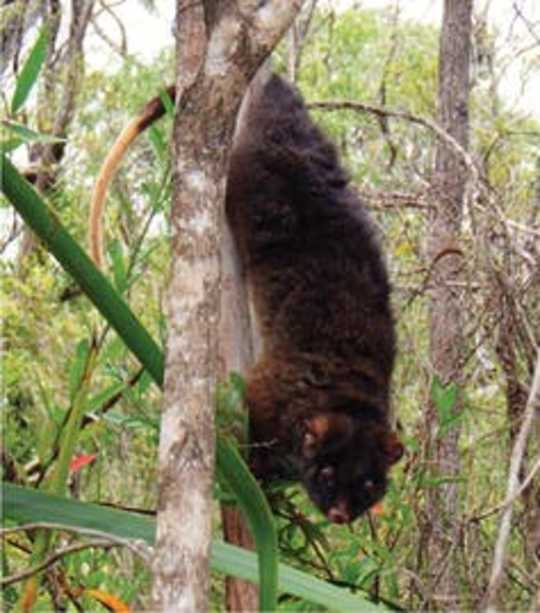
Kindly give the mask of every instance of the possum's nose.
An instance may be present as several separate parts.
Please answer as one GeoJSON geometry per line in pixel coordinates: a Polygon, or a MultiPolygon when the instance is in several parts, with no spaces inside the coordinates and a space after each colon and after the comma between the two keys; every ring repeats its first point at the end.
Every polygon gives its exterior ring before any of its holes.
{"type": "Polygon", "coordinates": [[[327,517],[330,521],[334,523],[339,524],[349,523],[351,520],[351,516],[346,504],[341,500],[337,505],[330,508],[327,513],[327,517]]]}

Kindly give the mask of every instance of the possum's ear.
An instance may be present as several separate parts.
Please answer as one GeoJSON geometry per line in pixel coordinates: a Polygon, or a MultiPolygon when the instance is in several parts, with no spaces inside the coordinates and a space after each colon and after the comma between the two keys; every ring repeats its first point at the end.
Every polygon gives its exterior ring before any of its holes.
{"type": "Polygon", "coordinates": [[[302,443],[302,454],[307,459],[312,459],[318,454],[322,447],[331,446],[335,446],[339,447],[342,442],[348,440],[353,429],[352,418],[346,414],[340,413],[320,413],[304,420],[304,431],[302,443]]]}
{"type": "Polygon", "coordinates": [[[383,450],[388,466],[390,466],[394,464],[400,460],[404,452],[404,446],[398,438],[395,432],[390,432],[385,434],[382,442],[382,446],[383,450]]]}

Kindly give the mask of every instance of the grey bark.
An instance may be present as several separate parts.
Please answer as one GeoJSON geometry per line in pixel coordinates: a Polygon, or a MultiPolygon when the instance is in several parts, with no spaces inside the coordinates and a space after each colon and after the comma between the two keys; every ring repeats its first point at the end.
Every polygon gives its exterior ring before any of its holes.
{"type": "MultiPolygon", "coordinates": [[[[67,40],[59,45],[58,40],[62,9],[57,1],[50,2],[45,17],[49,30],[49,41],[46,62],[42,77],[38,105],[38,126],[40,131],[55,136],[66,138],[75,115],[76,107],[76,99],[83,82],[84,67],[83,44],[94,6],[94,0],[72,0],[70,25],[67,40]]],[[[30,160],[32,167],[31,176],[36,189],[44,193],[54,187],[65,150],[65,141],[55,143],[34,143],[30,150],[30,160]]],[[[19,266],[22,267],[28,255],[32,253],[37,243],[34,235],[29,229],[25,229],[18,257],[19,266]]]]}
{"type": "MultiPolygon", "coordinates": [[[[460,384],[462,378],[463,334],[463,292],[461,283],[463,266],[460,246],[464,195],[468,171],[461,157],[441,139],[436,148],[434,187],[434,198],[436,205],[432,207],[429,222],[428,255],[432,263],[433,287],[430,297],[430,354],[433,373],[445,384],[452,382],[460,384]]],[[[439,55],[438,123],[463,149],[467,151],[469,122],[468,115],[472,0],[445,0],[439,55]]],[[[458,504],[458,487],[456,483],[447,483],[432,492],[429,503],[431,597],[437,605],[452,609],[459,607],[459,589],[453,562],[455,549],[459,545],[457,527],[455,521],[458,504]]],[[[436,438],[438,423],[437,412],[432,405],[429,417],[431,450],[434,469],[439,476],[457,477],[460,471],[458,448],[459,428],[455,427],[443,438],[436,438]]],[[[457,402],[454,412],[461,412],[461,401],[457,402]]]]}
{"type": "Polygon", "coordinates": [[[47,0],[16,0],[14,1],[5,1],[0,3],[0,79],[1,79],[11,63],[14,72],[18,72],[20,55],[22,49],[24,36],[26,32],[32,28],[37,21],[45,16],[47,12],[47,0]]]}
{"type": "Polygon", "coordinates": [[[153,590],[154,609],[158,610],[195,612],[208,610],[209,573],[214,457],[214,407],[213,396],[218,370],[218,333],[221,279],[220,257],[226,172],[236,113],[251,77],[284,33],[301,6],[301,1],[275,0],[263,4],[249,0],[230,3],[177,0],[177,109],[174,128],[174,156],[172,224],[172,265],[167,304],[169,330],[167,343],[164,404],[159,452],[159,496],[153,590]]]}

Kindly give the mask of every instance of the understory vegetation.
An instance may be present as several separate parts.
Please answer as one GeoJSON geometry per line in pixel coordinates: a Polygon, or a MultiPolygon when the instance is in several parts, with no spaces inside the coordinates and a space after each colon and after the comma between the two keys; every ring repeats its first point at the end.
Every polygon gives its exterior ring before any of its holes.
{"type": "MultiPolygon", "coordinates": [[[[518,105],[507,85],[509,73],[524,92],[538,75],[540,30],[532,41],[498,28],[478,10],[473,26],[468,150],[461,161],[469,171],[458,243],[441,245],[435,255],[426,246],[440,194],[434,180],[435,150],[440,138],[437,125],[438,26],[405,19],[397,8],[334,10],[313,2],[298,22],[296,34],[285,39],[274,56],[274,69],[295,80],[317,121],[338,145],[353,183],[375,219],[387,254],[399,340],[392,403],[406,454],[392,472],[391,488],[381,504],[351,526],[330,525],[295,485],[281,484],[268,495],[276,520],[280,562],[384,608],[410,610],[447,608],[438,580],[450,569],[458,585],[460,610],[478,610],[489,583],[508,485],[509,467],[528,402],[540,343],[540,120],[524,97],[518,105]],[[442,380],[433,368],[430,322],[436,263],[449,254],[459,256],[459,278],[454,287],[461,305],[463,343],[458,352],[460,380],[442,380]],[[445,458],[446,440],[457,440],[458,456],[445,458]],[[440,500],[455,497],[452,515],[440,500]]],[[[115,329],[103,317],[2,195],[0,199],[1,230],[3,475],[4,482],[151,516],[157,505],[157,450],[160,426],[161,391],[115,329]]],[[[85,249],[88,208],[94,177],[115,136],[144,103],[174,79],[173,52],[170,47],[145,64],[119,44],[110,70],[96,69],[81,43],[70,56],[71,38],[62,49],[60,35],[49,30],[35,84],[21,70],[43,31],[38,18],[2,75],[3,149],[21,173],[33,162],[39,174],[34,186],[71,236],[85,249]],[[24,77],[31,83],[27,98],[19,91],[24,77]],[[56,133],[62,108],[70,118],[56,133]],[[13,103],[18,89],[23,102],[13,103]]],[[[166,321],[162,306],[169,273],[170,115],[135,142],[114,181],[106,209],[106,276],[161,349],[166,344],[166,321]]],[[[100,534],[87,536],[90,547],[64,555],[45,569],[33,610],[98,610],[103,604],[119,612],[126,602],[136,611],[148,606],[151,575],[143,560],[120,542],[104,543],[100,534]]],[[[540,609],[540,478],[538,474],[540,420],[534,420],[518,475],[521,483],[529,479],[514,501],[499,599],[501,610],[540,609]]],[[[4,579],[15,576],[78,542],[73,533],[30,530],[3,534],[2,559],[4,579]]],[[[218,429],[225,433],[238,428],[242,379],[233,375],[218,414],[218,429]]],[[[3,585],[3,607],[8,611],[30,595],[28,578],[3,585]]],[[[221,474],[215,485],[215,532],[220,535],[219,501],[235,504],[235,492],[221,474]]],[[[277,610],[325,610],[320,601],[282,594],[277,610]]],[[[224,567],[214,569],[212,585],[212,610],[223,610],[224,567]]],[[[6,13],[0,33],[9,32],[6,13]]],[[[14,527],[9,512],[4,527],[14,527]]]]}

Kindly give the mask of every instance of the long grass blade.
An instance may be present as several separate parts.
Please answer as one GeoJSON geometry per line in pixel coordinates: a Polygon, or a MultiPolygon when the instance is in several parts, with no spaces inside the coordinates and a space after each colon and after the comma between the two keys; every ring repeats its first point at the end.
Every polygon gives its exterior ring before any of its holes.
{"type": "Polygon", "coordinates": [[[274,518],[264,494],[233,444],[225,436],[218,438],[216,449],[218,470],[235,494],[238,502],[248,520],[250,528],[255,540],[259,565],[260,584],[259,595],[259,607],[261,611],[274,611],[277,605],[278,567],[278,541],[274,518]]]}
{"type": "Polygon", "coordinates": [[[65,229],[57,218],[33,188],[19,173],[7,157],[2,155],[0,173],[2,179],[1,188],[5,195],[25,221],[44,243],[65,270],[70,273],[86,295],[115,330],[160,387],[163,381],[164,360],[161,350],[108,280],[96,267],[84,251],[65,229]]]}
{"type": "MultiPolygon", "coordinates": [[[[4,519],[21,524],[37,522],[61,524],[65,526],[90,528],[122,538],[143,540],[150,545],[154,545],[155,531],[155,520],[147,517],[98,505],[52,495],[36,490],[24,488],[5,482],[2,486],[4,519]]],[[[386,608],[286,565],[279,564],[279,591],[293,595],[334,611],[361,611],[366,613],[386,611],[386,608]]],[[[256,554],[215,539],[212,546],[211,565],[213,570],[254,582],[259,582],[258,562],[256,554]]]]}
{"type": "Polygon", "coordinates": [[[45,25],[40,32],[36,41],[25,62],[20,74],[19,74],[11,103],[11,113],[14,114],[23,106],[30,93],[30,92],[36,81],[46,57],[49,38],[49,31],[47,26],[45,25]]]}

